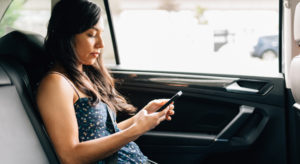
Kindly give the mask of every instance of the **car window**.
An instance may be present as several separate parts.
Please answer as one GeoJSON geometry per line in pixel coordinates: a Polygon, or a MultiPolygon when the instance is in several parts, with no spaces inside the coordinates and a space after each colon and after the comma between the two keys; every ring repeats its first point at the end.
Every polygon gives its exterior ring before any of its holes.
{"type": "MultiPolygon", "coordinates": [[[[45,37],[47,33],[47,26],[50,18],[51,12],[51,0],[14,0],[9,7],[3,17],[0,23],[0,37],[1,37],[10,32],[16,30],[27,31],[40,34],[45,37]]],[[[94,2],[101,6],[103,16],[105,23],[105,31],[103,37],[104,37],[105,47],[103,53],[103,57],[106,65],[110,65],[115,63],[115,59],[113,49],[110,32],[107,21],[106,12],[104,7],[103,0],[94,0],[94,2]]]]}
{"type": "Polygon", "coordinates": [[[279,70],[279,65],[278,61],[279,49],[278,39],[279,33],[279,4],[278,0],[183,0],[154,0],[150,1],[126,0],[109,0],[116,36],[120,58],[122,68],[168,71],[205,73],[226,74],[233,74],[263,76],[278,76],[279,70]]]}
{"type": "Polygon", "coordinates": [[[13,0],[3,17],[0,24],[0,37],[14,30],[18,30],[27,31],[38,33],[45,37],[47,29],[47,24],[49,20],[50,16],[51,8],[51,1],[49,0],[13,0]]]}

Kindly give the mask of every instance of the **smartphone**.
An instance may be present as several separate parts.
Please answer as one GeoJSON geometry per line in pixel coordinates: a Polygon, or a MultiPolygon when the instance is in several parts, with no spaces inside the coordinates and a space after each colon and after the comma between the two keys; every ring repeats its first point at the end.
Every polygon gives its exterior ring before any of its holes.
{"type": "Polygon", "coordinates": [[[182,91],[178,91],[177,93],[170,98],[171,99],[156,111],[158,112],[164,109],[173,102],[180,97],[183,93],[182,91]]]}

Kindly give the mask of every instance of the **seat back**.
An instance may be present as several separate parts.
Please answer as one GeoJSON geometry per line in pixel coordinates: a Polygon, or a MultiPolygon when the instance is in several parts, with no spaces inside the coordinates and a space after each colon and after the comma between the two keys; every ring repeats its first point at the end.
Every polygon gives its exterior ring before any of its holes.
{"type": "Polygon", "coordinates": [[[0,132],[0,145],[1,163],[26,163],[30,164],[35,163],[43,164],[44,163],[59,163],[57,157],[45,130],[43,124],[36,106],[34,95],[38,83],[45,73],[49,60],[46,56],[43,49],[43,36],[14,31],[0,38],[0,132]]]}
{"type": "Polygon", "coordinates": [[[292,92],[295,102],[294,107],[300,110],[300,78],[300,55],[297,55],[299,56],[294,57],[291,63],[290,72],[291,88],[292,92]]]}
{"type": "MultiPolygon", "coordinates": [[[[300,55],[296,56],[292,59],[289,69],[290,67],[289,74],[289,79],[291,83],[291,89],[295,102],[294,107],[300,110],[300,82],[299,84],[300,76],[300,55]]],[[[300,7],[300,3],[298,3],[295,8],[294,21],[294,32],[293,30],[294,39],[299,46],[300,44],[300,7]]]]}

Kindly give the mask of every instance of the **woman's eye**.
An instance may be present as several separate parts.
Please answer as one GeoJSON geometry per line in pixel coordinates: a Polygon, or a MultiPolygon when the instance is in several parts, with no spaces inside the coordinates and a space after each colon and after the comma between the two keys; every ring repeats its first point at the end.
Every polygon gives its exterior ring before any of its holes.
{"type": "Polygon", "coordinates": [[[89,37],[95,37],[97,35],[92,34],[88,34],[89,37]]]}

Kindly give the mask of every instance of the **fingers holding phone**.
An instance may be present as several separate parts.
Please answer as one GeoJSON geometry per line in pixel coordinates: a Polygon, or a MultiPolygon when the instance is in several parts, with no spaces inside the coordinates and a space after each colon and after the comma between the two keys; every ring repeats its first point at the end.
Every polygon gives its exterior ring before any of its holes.
{"type": "Polygon", "coordinates": [[[174,95],[171,99],[159,99],[150,101],[147,105],[134,116],[134,124],[138,127],[138,131],[142,134],[152,129],[162,122],[162,121],[166,120],[170,121],[172,119],[171,116],[175,114],[174,107],[174,102],[177,98],[181,96],[182,92],[180,91],[174,95]]]}
{"type": "Polygon", "coordinates": [[[165,115],[167,121],[171,121],[172,119],[172,117],[171,116],[175,114],[173,102],[170,106],[169,104],[170,109],[167,111],[166,117],[165,115]]]}
{"type": "Polygon", "coordinates": [[[159,108],[169,101],[169,99],[156,99],[151,101],[143,108],[150,114],[158,111],[159,108]]]}
{"type": "Polygon", "coordinates": [[[174,109],[173,111],[174,107],[174,104],[175,100],[176,100],[182,95],[182,91],[177,92],[175,95],[174,95],[162,106],[157,110],[158,112],[161,111],[162,111],[162,112],[166,110],[165,119],[169,121],[172,119],[171,116],[172,115],[176,114],[175,113],[174,109]]]}
{"type": "Polygon", "coordinates": [[[157,111],[161,111],[165,109],[167,107],[172,103],[173,103],[182,95],[182,91],[180,91],[178,92],[169,99],[164,105],[160,107],[157,111]]]}

